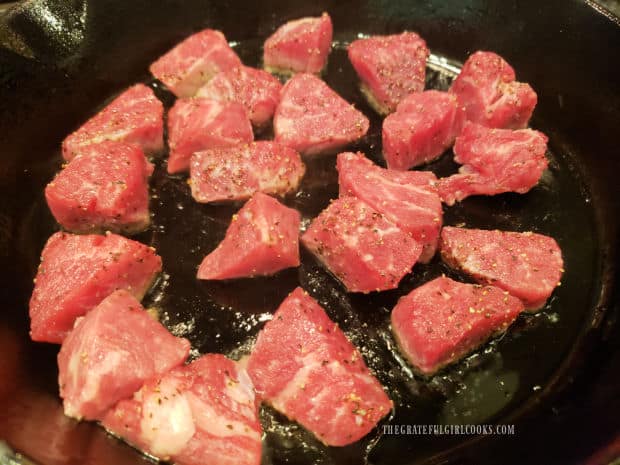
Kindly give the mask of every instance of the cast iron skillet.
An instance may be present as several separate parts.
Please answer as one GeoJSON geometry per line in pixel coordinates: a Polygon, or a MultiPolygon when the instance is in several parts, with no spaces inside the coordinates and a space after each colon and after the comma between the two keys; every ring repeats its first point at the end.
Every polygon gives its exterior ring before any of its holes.
{"type": "MultiPolygon", "coordinates": [[[[620,117],[620,101],[616,89],[620,68],[617,61],[620,32],[617,20],[587,2],[550,1],[538,4],[469,0],[409,2],[388,0],[288,2],[206,1],[47,1],[32,2],[12,10],[0,27],[0,151],[0,249],[3,259],[0,322],[0,439],[44,464],[102,463],[133,464],[146,459],[93,424],[79,424],[63,416],[57,393],[55,346],[29,342],[27,304],[41,247],[56,227],[43,201],[42,190],[60,166],[60,140],[112,97],[137,80],[151,84],[168,107],[174,99],[147,75],[147,64],[178,41],[205,26],[222,29],[247,65],[259,65],[261,41],[285,20],[329,10],[335,25],[335,47],[324,79],[372,119],[370,134],[355,147],[380,163],[380,121],[360,97],[344,46],[359,34],[395,33],[409,28],[425,37],[435,57],[427,78],[429,87],[446,89],[457,66],[474,50],[487,49],[500,53],[516,68],[519,79],[532,83],[540,98],[532,125],[550,135],[550,168],[540,185],[526,195],[473,198],[445,211],[445,224],[514,230],[535,230],[555,237],[562,247],[567,269],[562,285],[539,316],[522,317],[505,337],[428,381],[411,375],[393,349],[387,323],[390,310],[400,295],[447,270],[437,259],[405,278],[398,291],[368,295],[350,295],[305,252],[300,269],[281,272],[276,277],[220,283],[198,282],[194,277],[196,266],[221,238],[236,206],[203,206],[192,201],[183,176],[167,177],[160,159],[152,183],[153,228],[136,238],[157,247],[164,260],[165,274],[145,302],[162,310],[163,321],[174,333],[190,338],[195,353],[216,351],[237,357],[248,350],[257,332],[289,291],[300,284],[319,300],[359,348],[398,406],[385,425],[515,423],[515,436],[381,436],[381,428],[365,440],[346,448],[325,448],[304,431],[267,408],[261,412],[266,431],[264,464],[580,463],[595,451],[604,450],[617,437],[620,377],[611,367],[620,360],[615,271],[619,188],[615,179],[620,165],[615,137],[620,117]]],[[[334,156],[311,161],[300,192],[284,200],[301,211],[307,224],[337,193],[334,156]]],[[[428,168],[443,176],[456,170],[449,153],[428,168]]]]}

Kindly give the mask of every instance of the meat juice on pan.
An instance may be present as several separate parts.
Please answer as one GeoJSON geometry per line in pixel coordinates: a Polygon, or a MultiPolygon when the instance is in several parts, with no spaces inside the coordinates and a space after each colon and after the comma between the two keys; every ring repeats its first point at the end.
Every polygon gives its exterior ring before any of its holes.
{"type": "MultiPolygon", "coordinates": [[[[544,313],[510,331],[499,348],[493,345],[429,382],[410,377],[387,331],[389,311],[399,296],[428,280],[450,271],[437,261],[420,268],[414,277],[404,280],[400,290],[367,296],[350,296],[306,254],[302,254],[302,265],[299,271],[286,271],[273,278],[224,283],[199,282],[192,278],[200,257],[221,240],[230,218],[241,205],[211,207],[197,204],[191,199],[189,187],[166,174],[158,159],[157,168],[151,181],[153,225],[137,239],[157,247],[164,258],[166,276],[146,298],[146,307],[153,303],[164,308],[163,321],[175,334],[188,336],[194,347],[202,352],[216,351],[238,355],[249,349],[257,332],[289,291],[301,283],[323,306],[356,345],[398,406],[394,423],[434,422],[441,417],[475,411],[479,421],[489,418],[526,398],[542,372],[507,360],[532,338],[524,326],[547,332],[558,330],[552,318],[544,313]],[[500,403],[484,402],[500,388],[486,384],[480,386],[482,396],[477,400],[466,396],[468,387],[491,376],[506,382],[500,403]],[[438,404],[437,397],[446,399],[438,404]]],[[[550,172],[544,174],[540,185],[521,199],[509,195],[491,199],[474,199],[445,211],[446,224],[513,230],[539,229],[563,241],[571,240],[570,232],[563,232],[559,225],[570,205],[574,213],[590,219],[584,195],[561,154],[550,153],[550,172]],[[571,194],[559,196],[560,186],[571,194]]],[[[265,409],[262,414],[267,434],[266,463],[281,463],[291,457],[308,462],[339,463],[343,457],[360,464],[373,442],[371,437],[342,451],[326,450],[296,426],[265,409]]],[[[299,192],[284,199],[286,204],[300,210],[304,225],[338,195],[335,159],[328,157],[310,161],[299,192]]],[[[364,102],[354,85],[356,73],[348,66],[344,45],[337,43],[324,78],[342,96],[371,118],[370,134],[349,149],[363,151],[380,163],[380,120],[364,102]]],[[[431,69],[427,71],[427,87],[447,90],[456,69],[451,62],[440,63],[438,57],[431,56],[431,69]],[[439,63],[439,72],[433,63],[439,63]]],[[[246,65],[257,65],[261,41],[246,41],[234,47],[246,65]]],[[[448,153],[428,167],[442,177],[456,172],[448,153]]],[[[432,441],[419,447],[421,456],[434,450],[432,441]]],[[[44,213],[46,206],[38,205],[26,218],[36,217],[36,209],[44,213]]],[[[156,89],[167,104],[171,101],[167,94],[156,89]]],[[[50,174],[57,169],[57,160],[52,160],[50,174]]],[[[569,267],[564,283],[572,281],[569,267]]],[[[589,253],[586,240],[582,254],[589,253]]],[[[552,296],[551,311],[556,311],[552,296]]],[[[40,227],[29,234],[39,234],[40,227]]]]}

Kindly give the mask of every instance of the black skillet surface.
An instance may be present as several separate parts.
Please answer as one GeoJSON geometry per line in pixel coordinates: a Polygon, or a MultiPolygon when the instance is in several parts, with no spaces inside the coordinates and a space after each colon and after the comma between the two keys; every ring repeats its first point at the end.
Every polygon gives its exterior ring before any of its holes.
{"type": "MultiPolygon", "coordinates": [[[[266,431],[264,464],[364,464],[473,463],[577,463],[612,440],[618,430],[620,380],[612,366],[619,361],[617,307],[613,298],[619,188],[614,179],[620,164],[613,135],[620,120],[620,101],[616,92],[620,27],[588,5],[580,2],[551,2],[534,6],[517,2],[458,1],[408,3],[379,0],[364,2],[314,2],[302,6],[273,1],[254,6],[248,2],[161,1],[154,5],[142,1],[37,2],[13,12],[0,29],[0,41],[10,49],[0,49],[0,132],[2,143],[0,170],[0,250],[3,257],[0,326],[0,438],[45,464],[137,463],[145,459],[92,424],[79,424],[63,417],[57,394],[55,358],[57,347],[28,341],[27,302],[42,245],[56,227],[43,200],[42,189],[60,166],[59,145],[63,137],[124,88],[137,80],[151,84],[168,107],[174,99],[147,76],[147,64],[175,43],[195,31],[208,26],[223,30],[246,65],[259,65],[261,42],[281,21],[329,10],[335,24],[335,44],[324,80],[372,119],[368,137],[355,146],[380,163],[380,121],[357,92],[355,75],[346,57],[345,44],[359,35],[415,30],[425,37],[434,55],[427,74],[428,87],[445,89],[454,74],[453,64],[477,49],[491,49],[505,56],[515,67],[519,79],[532,83],[540,98],[532,125],[550,135],[550,167],[540,185],[527,194],[468,199],[459,206],[445,209],[445,224],[513,230],[533,230],[555,237],[562,248],[567,270],[561,286],[540,315],[521,317],[505,337],[427,381],[412,375],[394,350],[388,327],[389,311],[401,294],[442,273],[451,273],[437,260],[426,266],[417,265],[397,291],[366,295],[350,295],[305,252],[301,267],[267,278],[220,283],[196,281],[194,274],[199,261],[220,241],[232,214],[239,206],[207,206],[194,203],[183,176],[168,177],[161,158],[152,181],[153,227],[136,238],[155,246],[164,259],[165,275],[145,301],[161,309],[164,323],[176,334],[190,338],[195,353],[222,352],[237,358],[248,350],[257,332],[289,291],[300,284],[317,298],[357,345],[398,406],[384,425],[515,423],[515,435],[489,437],[463,436],[381,435],[382,428],[360,443],[344,448],[324,448],[307,433],[267,408],[261,412],[266,431]]],[[[311,160],[300,191],[284,201],[301,211],[305,225],[337,194],[334,156],[311,160]]],[[[428,168],[442,175],[455,171],[448,153],[428,168]]]]}

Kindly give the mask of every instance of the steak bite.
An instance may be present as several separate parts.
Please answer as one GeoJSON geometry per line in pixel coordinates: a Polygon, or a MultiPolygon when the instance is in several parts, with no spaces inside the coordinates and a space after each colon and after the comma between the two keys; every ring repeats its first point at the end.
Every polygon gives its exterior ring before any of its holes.
{"type": "Polygon", "coordinates": [[[270,72],[284,74],[303,73],[319,73],[325,66],[331,49],[333,30],[331,18],[326,12],[319,17],[307,17],[287,22],[281,26],[265,41],[263,58],[264,68],[270,72]]]}
{"type": "Polygon", "coordinates": [[[382,133],[383,154],[389,169],[405,170],[435,160],[446,150],[452,146],[456,137],[462,129],[465,120],[463,109],[459,107],[455,96],[446,92],[431,90],[411,94],[398,105],[396,112],[387,116],[383,122],[382,133]]]}
{"type": "Polygon", "coordinates": [[[403,277],[410,271],[422,252],[422,245],[376,210],[361,200],[354,197],[342,197],[334,201],[315,219],[301,238],[302,242],[330,272],[342,282],[349,292],[362,292],[381,291],[396,288],[403,277]]]}
{"type": "Polygon", "coordinates": [[[262,430],[258,417],[257,403],[252,383],[247,373],[239,364],[219,354],[206,354],[187,365],[179,367],[158,378],[149,381],[130,399],[120,401],[115,407],[102,417],[102,424],[108,430],[136,447],[161,460],[174,462],[179,465],[260,465],[262,446],[261,440],[262,430]]]}
{"type": "Polygon", "coordinates": [[[492,52],[478,51],[469,57],[451,86],[450,91],[458,97],[459,103],[465,109],[467,120],[489,127],[496,128],[521,129],[526,127],[537,103],[537,95],[529,84],[516,82],[514,69],[500,56],[492,52]]]}
{"type": "Polygon", "coordinates": [[[90,311],[115,290],[125,289],[140,301],[162,268],[161,258],[150,247],[115,234],[97,235],[76,235],[58,232],[50,237],[41,254],[41,260],[35,280],[35,286],[30,300],[31,336],[34,341],[61,343],[74,325],[75,319],[90,311]]]}
{"type": "Polygon", "coordinates": [[[507,291],[512,295],[522,300],[527,310],[536,311],[542,307],[560,282],[563,270],[563,263],[561,251],[556,241],[550,237],[530,232],[525,233],[450,227],[445,227],[441,234],[441,255],[443,260],[452,267],[461,270],[480,283],[491,284],[507,291]]]}
{"type": "Polygon", "coordinates": [[[408,95],[414,92],[420,92],[424,89],[426,64],[427,59],[430,53],[425,41],[418,35],[412,32],[404,32],[400,34],[377,36],[355,40],[348,46],[348,56],[361,81],[361,89],[371,106],[379,113],[384,115],[396,110],[397,105],[408,95]]]}
{"type": "Polygon", "coordinates": [[[444,203],[451,205],[472,195],[494,195],[507,192],[526,193],[537,184],[548,164],[545,154],[548,138],[541,132],[529,129],[516,130],[500,129],[492,129],[472,123],[467,123],[461,134],[457,139],[454,147],[455,161],[462,164],[458,174],[439,179],[438,184],[439,193],[444,203]]]}
{"type": "Polygon", "coordinates": [[[431,375],[443,367],[458,360],[474,350],[496,334],[503,333],[512,323],[523,309],[521,301],[496,287],[467,284],[454,281],[446,277],[439,277],[419,287],[400,299],[391,314],[391,328],[401,351],[415,368],[424,375],[431,375]]]}
{"type": "Polygon", "coordinates": [[[45,195],[47,203],[56,220],[67,230],[80,233],[110,230],[110,231],[131,233],[144,230],[150,224],[149,207],[148,179],[153,167],[146,159],[142,150],[138,146],[117,142],[108,141],[85,147],[79,156],[73,158],[45,189],[45,195]]]}
{"type": "Polygon", "coordinates": [[[78,419],[96,419],[120,400],[131,397],[146,381],[184,363],[189,353],[190,345],[188,340],[175,337],[169,333],[165,327],[151,317],[127,290],[118,290],[111,294],[84,317],[78,319],[73,329],[63,341],[58,357],[60,395],[63,399],[65,414],[78,419]]]}
{"type": "Polygon", "coordinates": [[[69,161],[82,152],[85,147],[109,140],[135,144],[148,154],[163,150],[163,105],[155,96],[150,88],[142,84],[138,84],[129,88],[117,97],[102,110],[91,118],[78,129],[67,137],[62,144],[62,154],[64,159],[69,161]]]}
{"type": "Polygon", "coordinates": [[[423,248],[418,260],[423,263],[429,262],[435,253],[442,223],[442,206],[435,184],[437,180],[431,171],[398,171],[381,168],[373,163],[361,153],[346,152],[338,155],[337,166],[339,177],[340,197],[353,196],[361,200],[393,222],[401,229],[412,236],[423,248]]]}
{"type": "Polygon", "coordinates": [[[294,148],[303,154],[312,155],[340,148],[363,137],[369,129],[369,121],[365,116],[330,88],[319,78],[310,74],[298,74],[289,80],[283,88],[280,101],[274,117],[274,132],[276,141],[294,148]]]}
{"type": "Polygon", "coordinates": [[[250,143],[253,139],[252,127],[245,109],[242,104],[235,102],[222,102],[214,100],[201,98],[177,100],[168,115],[168,139],[170,150],[167,170],[170,174],[189,170],[190,160],[193,153],[213,148],[234,146],[243,143],[250,143]]]}
{"type": "Polygon", "coordinates": [[[266,71],[244,66],[239,66],[227,71],[220,72],[204,86],[199,89],[196,96],[226,102],[238,102],[245,107],[252,123],[255,127],[259,128],[269,125],[280,99],[280,93],[282,86],[281,82],[266,71]]]}
{"type": "Polygon", "coordinates": [[[259,141],[225,148],[217,148],[195,153],[191,159],[190,170],[191,188],[194,199],[200,203],[246,200],[256,192],[262,192],[270,194],[284,195],[297,189],[305,171],[305,167],[299,155],[294,149],[275,142],[267,141],[259,141]]]}
{"type": "Polygon", "coordinates": [[[296,267],[300,265],[298,240],[300,223],[300,215],[296,210],[286,207],[270,196],[257,192],[233,217],[222,242],[208,255],[203,260],[196,275],[200,279],[217,280],[266,275],[271,275],[285,268],[296,267]]]}
{"type": "Polygon", "coordinates": [[[230,47],[223,33],[216,30],[206,29],[190,36],[177,45],[150,65],[149,69],[152,75],[164,84],[174,94],[181,99],[194,96],[200,87],[205,84],[220,72],[227,71],[242,64],[238,56],[230,47]]]}
{"type": "Polygon", "coordinates": [[[268,322],[259,334],[248,363],[248,371],[254,383],[258,396],[274,408],[313,433],[324,444],[332,446],[343,446],[353,443],[368,434],[391,409],[393,405],[380,384],[367,367],[361,355],[335,323],[331,321],[321,306],[302,289],[298,287],[283,301],[272,320],[268,322]]]}

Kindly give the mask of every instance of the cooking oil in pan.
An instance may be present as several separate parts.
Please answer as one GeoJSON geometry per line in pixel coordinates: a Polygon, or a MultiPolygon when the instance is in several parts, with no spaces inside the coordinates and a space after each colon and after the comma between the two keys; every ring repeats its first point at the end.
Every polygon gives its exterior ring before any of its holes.
{"type": "MultiPolygon", "coordinates": [[[[449,270],[436,258],[427,265],[417,264],[397,290],[366,295],[350,294],[304,250],[300,268],[285,270],[272,277],[218,282],[199,281],[194,277],[199,263],[222,239],[231,217],[241,205],[204,205],[194,202],[184,176],[168,176],[165,169],[165,155],[156,160],[151,183],[152,226],[135,238],[155,247],[163,259],[165,273],[145,300],[145,306],[159,309],[163,323],[172,331],[192,341],[192,357],[209,352],[222,352],[236,359],[248,354],[259,331],[289,292],[301,285],[317,299],[358,348],[396,405],[394,411],[366,439],[345,448],[326,448],[304,429],[265,406],[260,412],[265,430],[265,465],[290,464],[374,464],[421,463],[475,439],[467,436],[407,436],[382,433],[384,425],[467,424],[500,422],[508,419],[548,385],[573,344],[590,309],[595,285],[596,230],[586,191],[568,155],[552,137],[549,151],[550,167],[541,184],[525,195],[507,194],[491,197],[473,197],[444,211],[445,224],[522,231],[532,230],[553,236],[563,249],[566,270],[562,285],[539,315],[520,317],[503,338],[491,342],[472,355],[428,379],[417,375],[398,352],[389,327],[389,315],[398,298],[416,287],[444,273],[462,281],[467,279],[449,270]]],[[[349,149],[362,151],[381,165],[381,118],[367,105],[358,89],[356,75],[347,59],[345,42],[337,42],[323,77],[335,90],[369,117],[371,124],[367,136],[349,149]]],[[[304,227],[338,194],[334,155],[307,160],[307,173],[298,192],[285,198],[284,203],[300,211],[304,227]]],[[[38,251],[55,227],[41,199],[25,210],[18,248],[35,251],[26,259],[35,273],[38,251]]],[[[428,61],[427,88],[446,90],[459,69],[457,63],[434,53],[428,61]]],[[[257,40],[233,44],[245,64],[259,66],[261,42],[257,40]]],[[[457,168],[450,152],[425,167],[440,176],[452,174],[457,168]]],[[[37,170],[41,179],[50,179],[60,165],[59,156],[37,170]]],[[[168,108],[175,99],[155,83],[150,83],[168,108]]],[[[553,130],[552,122],[534,120],[532,125],[541,131],[553,130]]]]}

